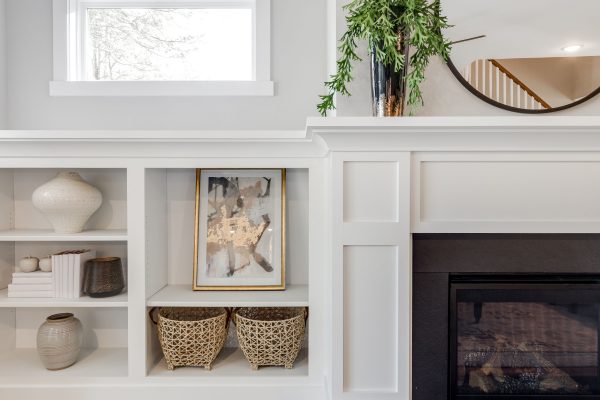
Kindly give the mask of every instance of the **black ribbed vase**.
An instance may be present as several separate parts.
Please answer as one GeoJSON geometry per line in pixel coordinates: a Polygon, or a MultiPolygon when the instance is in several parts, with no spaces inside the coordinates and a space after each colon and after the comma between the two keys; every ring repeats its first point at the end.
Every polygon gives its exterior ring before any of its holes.
{"type": "Polygon", "coordinates": [[[376,49],[372,49],[371,54],[371,85],[373,109],[373,116],[379,117],[392,116],[402,116],[404,112],[406,100],[406,78],[409,67],[409,53],[408,36],[404,34],[402,29],[398,27],[398,43],[397,48],[404,56],[404,67],[399,71],[395,71],[394,66],[389,64],[385,64],[377,60],[376,55],[376,49]]]}

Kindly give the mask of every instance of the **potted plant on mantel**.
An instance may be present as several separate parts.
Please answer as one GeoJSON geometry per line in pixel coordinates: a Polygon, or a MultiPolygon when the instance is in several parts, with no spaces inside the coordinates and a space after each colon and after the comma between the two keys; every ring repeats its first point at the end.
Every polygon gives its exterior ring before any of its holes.
{"type": "Polygon", "coordinates": [[[316,107],[323,117],[330,110],[335,109],[334,98],[335,93],[350,96],[347,85],[353,78],[352,74],[353,62],[362,61],[357,54],[358,41],[367,41],[371,61],[371,84],[374,116],[400,116],[404,114],[405,102],[413,110],[423,103],[420,85],[425,78],[424,73],[431,57],[437,55],[447,60],[450,48],[450,42],[445,40],[441,32],[448,27],[447,20],[441,13],[440,0],[353,0],[343,8],[347,11],[347,30],[340,40],[339,50],[340,56],[337,62],[337,71],[325,85],[329,93],[321,96],[321,103],[316,107]]]}

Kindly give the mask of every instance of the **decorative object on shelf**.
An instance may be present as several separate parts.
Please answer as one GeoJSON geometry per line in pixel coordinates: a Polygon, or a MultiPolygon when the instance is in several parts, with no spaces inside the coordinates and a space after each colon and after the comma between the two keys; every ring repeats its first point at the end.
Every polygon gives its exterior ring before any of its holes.
{"type": "Polygon", "coordinates": [[[83,285],[83,292],[89,296],[95,298],[111,297],[119,294],[124,289],[125,285],[122,263],[120,257],[103,257],[90,259],[85,263],[83,285]]]}
{"type": "Polygon", "coordinates": [[[77,250],[69,250],[60,252],[56,254],[52,255],[53,275],[54,281],[55,297],[60,298],[75,299],[79,298],[83,295],[84,279],[84,266],[87,261],[96,257],[96,251],[88,249],[81,249],[77,250]]]}
{"type": "Polygon", "coordinates": [[[51,298],[55,297],[53,281],[53,273],[51,272],[35,271],[37,272],[14,272],[12,275],[12,283],[8,285],[8,298],[51,298]]]}
{"type": "Polygon", "coordinates": [[[44,272],[51,272],[52,270],[52,260],[50,254],[49,256],[42,258],[39,262],[39,269],[44,272]]]}
{"type": "Polygon", "coordinates": [[[235,324],[240,346],[245,356],[254,370],[261,366],[284,366],[288,369],[292,368],[300,350],[305,331],[308,309],[303,307],[276,308],[266,307],[259,308],[241,308],[234,310],[232,318],[235,324]]]}
{"type": "Polygon", "coordinates": [[[32,196],[33,205],[45,215],[52,225],[56,233],[80,233],[89,219],[98,209],[102,202],[102,194],[98,189],[88,183],[76,172],[60,172],[55,178],[35,190],[32,196]]]}
{"type": "Polygon", "coordinates": [[[431,57],[438,55],[445,59],[449,57],[450,43],[444,39],[441,31],[448,27],[447,20],[441,13],[440,0],[383,0],[354,0],[345,6],[347,29],[341,40],[339,47],[340,57],[337,62],[337,72],[325,83],[328,93],[320,96],[322,102],[316,107],[323,117],[330,110],[335,109],[334,98],[335,93],[350,96],[348,85],[353,78],[353,62],[362,61],[357,54],[358,43],[366,40],[371,58],[371,77],[373,101],[373,116],[403,116],[405,99],[412,110],[423,103],[420,85],[425,78],[425,70],[431,57]],[[409,48],[414,52],[409,56],[409,48]]]}
{"type": "Polygon", "coordinates": [[[53,314],[48,317],[38,330],[37,337],[37,349],[40,358],[45,367],[49,370],[58,370],[66,368],[72,365],[76,362],[81,350],[83,341],[82,323],[70,313],[53,314]]]}
{"type": "Polygon", "coordinates": [[[285,190],[286,176],[285,169],[197,169],[196,178],[195,246],[193,290],[285,290],[285,190]]]}
{"type": "Polygon", "coordinates": [[[157,326],[158,336],[168,369],[172,371],[175,367],[184,366],[200,366],[210,370],[215,359],[223,347],[227,337],[229,325],[229,312],[223,308],[192,308],[188,307],[176,308],[167,307],[159,309],[157,322],[154,317],[156,307],[150,310],[150,319],[157,326]]]}
{"type": "Polygon", "coordinates": [[[21,259],[20,260],[18,266],[21,272],[29,273],[37,270],[39,265],[39,259],[36,257],[28,256],[21,259]]]}

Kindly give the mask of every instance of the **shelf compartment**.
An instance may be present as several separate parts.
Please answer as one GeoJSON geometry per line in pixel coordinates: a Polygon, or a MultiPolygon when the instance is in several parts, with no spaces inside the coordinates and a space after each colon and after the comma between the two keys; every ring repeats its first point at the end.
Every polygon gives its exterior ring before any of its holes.
{"type": "Polygon", "coordinates": [[[74,383],[73,377],[81,378],[128,377],[128,348],[83,348],[76,364],[65,369],[56,371],[49,371],[43,365],[35,348],[20,348],[0,353],[0,383],[21,384],[48,383],[74,383]]]}
{"type": "Polygon", "coordinates": [[[104,242],[106,241],[113,242],[127,241],[127,231],[118,229],[110,230],[90,230],[75,234],[60,234],[50,230],[15,229],[13,230],[4,230],[0,231],[0,242],[53,242],[104,242]]]}
{"type": "Polygon", "coordinates": [[[289,284],[285,291],[193,291],[190,285],[168,285],[164,287],[148,299],[147,305],[151,307],[161,306],[178,307],[290,307],[308,306],[308,285],[295,285],[289,284]]]}
{"type": "Polygon", "coordinates": [[[48,308],[53,307],[94,308],[102,308],[109,307],[111,308],[128,307],[128,297],[127,293],[122,293],[116,296],[105,298],[100,298],[82,297],[78,299],[46,298],[8,298],[8,289],[0,290],[0,308],[48,308]]]}
{"type": "Polygon", "coordinates": [[[300,377],[306,378],[308,375],[308,350],[302,348],[292,369],[287,369],[279,366],[265,367],[261,367],[257,370],[252,370],[248,362],[239,348],[229,347],[225,347],[220,353],[214,363],[211,370],[206,370],[201,367],[177,367],[172,371],[168,370],[165,360],[161,359],[149,372],[149,377],[154,378],[205,378],[209,379],[223,377],[247,377],[251,378],[270,377],[300,377]]]}

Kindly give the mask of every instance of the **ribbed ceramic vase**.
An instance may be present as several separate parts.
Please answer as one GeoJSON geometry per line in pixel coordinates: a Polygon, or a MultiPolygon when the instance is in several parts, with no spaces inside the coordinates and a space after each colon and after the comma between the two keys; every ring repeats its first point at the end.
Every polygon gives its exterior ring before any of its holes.
{"type": "Polygon", "coordinates": [[[76,172],[60,172],[55,178],[35,190],[32,196],[33,205],[45,215],[52,225],[56,233],[80,233],[89,219],[98,209],[102,202],[102,194],[98,189],[88,183],[76,172]]]}
{"type": "Polygon", "coordinates": [[[77,360],[81,350],[83,340],[82,323],[70,313],[53,314],[48,317],[38,330],[37,339],[37,348],[40,359],[44,365],[49,370],[58,370],[66,368],[74,364],[77,360]]]}

